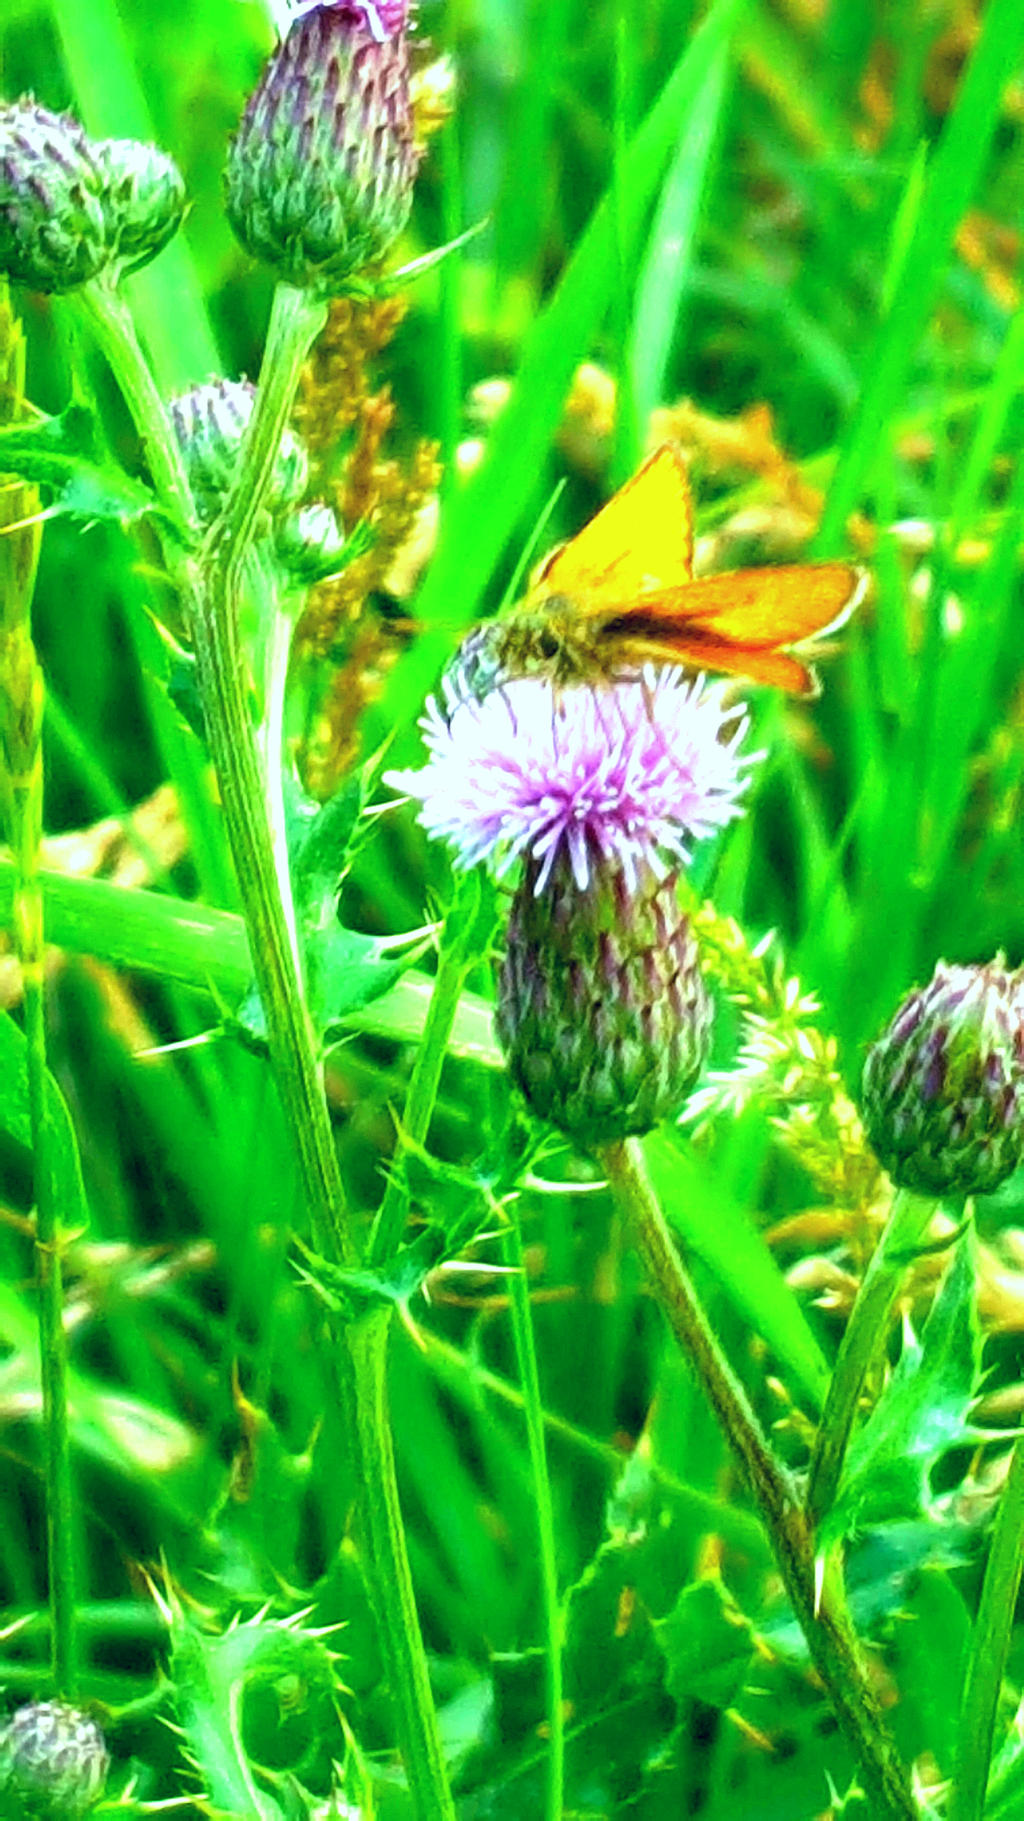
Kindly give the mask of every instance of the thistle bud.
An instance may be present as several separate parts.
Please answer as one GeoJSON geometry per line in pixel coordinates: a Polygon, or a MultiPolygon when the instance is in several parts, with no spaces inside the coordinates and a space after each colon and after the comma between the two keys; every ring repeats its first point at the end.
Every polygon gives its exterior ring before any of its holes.
{"type": "Polygon", "coordinates": [[[344,530],[334,510],[324,502],[314,502],[283,519],[276,532],[274,545],[277,558],[297,584],[312,586],[337,574],[346,561],[346,539],[344,530]]]}
{"type": "Polygon", "coordinates": [[[92,149],[103,180],[103,205],[108,243],[112,257],[117,259],[123,272],[131,272],[147,264],[172,238],[183,218],[186,204],[185,182],[173,159],[153,145],[133,140],[109,140],[96,143],[92,149]]]}
{"type": "Polygon", "coordinates": [[[93,278],[108,262],[109,248],[103,201],[104,180],[92,145],[80,125],[69,115],[59,115],[27,99],[0,107],[0,271],[37,290],[49,293],[64,292],[93,278]]]}
{"type": "Polygon", "coordinates": [[[419,154],[414,142],[405,36],[384,30],[380,9],[345,0],[340,4],[317,6],[294,19],[286,38],[271,55],[230,148],[227,172],[227,213],[240,240],[252,255],[271,266],[280,280],[327,295],[339,293],[356,276],[380,260],[406,224],[419,154]]]}
{"type": "Polygon", "coordinates": [[[535,1111],[583,1143],[610,1142],[645,1132],[679,1108],[706,1060],[711,1028],[711,1008],[689,919],[678,905],[674,875],[660,879],[646,868],[630,883],[620,867],[595,865],[582,891],[568,868],[556,866],[542,892],[536,890],[539,867],[530,863],[513,903],[499,985],[497,1029],[513,1078],[535,1111]]]}
{"type": "Polygon", "coordinates": [[[51,1821],[85,1815],[101,1799],[109,1766],[109,1756],[101,1729],[90,1716],[64,1702],[35,1702],[20,1708],[0,1731],[0,1789],[7,1799],[3,1812],[8,1815],[21,1814],[51,1821]]]}
{"type": "Polygon", "coordinates": [[[862,1080],[862,1109],[868,1136],[877,1156],[897,1185],[925,1195],[990,1193],[1016,1169],[1024,1156],[1024,990],[1019,972],[1010,972],[998,960],[985,966],[956,966],[940,962],[927,986],[909,992],[889,1024],[867,1051],[862,1080]]]}
{"type": "MultiPolygon", "coordinates": [[[[250,382],[213,379],[170,401],[169,411],[201,522],[206,526],[217,516],[237,471],[239,454],[255,401],[256,389],[250,382]]],[[[284,432],[265,505],[271,515],[298,503],[308,485],[308,459],[303,444],[291,431],[284,432]]]]}

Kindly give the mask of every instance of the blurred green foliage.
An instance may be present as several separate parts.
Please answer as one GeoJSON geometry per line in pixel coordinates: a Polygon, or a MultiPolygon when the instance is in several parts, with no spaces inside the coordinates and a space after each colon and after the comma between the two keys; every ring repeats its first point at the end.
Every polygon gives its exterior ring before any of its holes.
{"type": "MultiPolygon", "coordinates": [[[[858,541],[877,583],[812,705],[757,700],[752,744],[766,750],[746,820],[695,872],[753,939],[774,927],[854,1082],[861,1049],[907,984],[948,959],[1024,955],[1022,530],[1024,341],[1017,325],[1024,156],[1021,8],[902,0],[749,0],[684,64],[701,8],[671,0],[423,0],[418,36],[455,60],[457,104],[425,162],[406,249],[411,257],[479,221],[481,234],[409,292],[409,312],[385,365],[398,407],[395,449],[437,436],[449,466],[440,547],[415,610],[430,630],[402,656],[365,731],[368,752],[388,733],[397,764],[416,753],[414,717],[461,625],[499,601],[523,541],[565,472],[551,537],[581,524],[647,439],[646,407],[686,398],[718,421],[768,406],[783,476],[697,448],[698,533],[725,534],[743,509],[784,512],[818,488],[830,550],[858,541]],[[555,437],[566,385],[583,358],[617,379],[623,404],[613,436],[555,437]],[[496,377],[519,380],[483,467],[460,489],[455,448],[476,428],[470,388],[496,377]]],[[[167,1576],[214,1621],[312,1606],[310,1625],[338,1623],[345,1729],[315,1678],[287,1700],[312,1645],[268,1689],[244,1672],[253,1752],[279,1777],[325,1793],[336,1758],[355,1799],[392,1737],[369,1614],[344,1533],[343,1451],[314,1339],[318,1308],[289,1261],[295,1174],[263,1058],[224,1038],[162,1055],[159,1046],[208,1033],[245,984],[245,949],[203,751],[168,700],[152,618],[154,547],[118,526],[53,519],[44,539],[35,628],[48,683],[47,829],[58,836],[111,816],[152,894],[123,908],[101,883],[55,895],[50,932],[70,947],[51,978],[51,1063],[77,1130],[91,1221],[69,1252],[86,1693],[113,1710],[112,1748],[143,1801],[182,1791],[176,1741],[154,1718],[169,1636],[141,1569],[167,1576]],[[159,853],[162,825],[132,813],[166,779],[176,786],[186,840],[159,853]]],[[[526,1193],[522,1201],[567,1628],[571,1813],[812,1821],[853,1772],[772,1584],[765,1546],[710,1418],[645,1299],[604,1195],[526,1193]]],[[[533,1493],[506,1300],[485,1245],[475,1273],[441,1273],[393,1337],[392,1415],[414,1571],[466,1821],[540,1813],[543,1697],[533,1493]]],[[[6,0],[0,31],[1,88],[75,110],[94,134],[153,136],[181,162],[192,206],[181,237],[128,290],[163,389],[257,371],[270,292],[231,238],[219,201],[225,145],[272,37],[256,0],[6,0]]],[[[725,1344],[766,1422],[785,1415],[793,1459],[835,1340],[835,1321],[783,1281],[795,1244],[764,1245],[763,1230],[817,1208],[799,1232],[803,1284],[825,1291],[864,1255],[863,1210],[821,1207],[818,1187],[757,1104],[686,1152],[668,1135],[662,1160],[725,1344]]],[[[13,1630],[0,1647],[0,1676],[11,1699],[39,1686],[46,1649],[25,1135],[0,1089],[1,1593],[13,1630]]],[[[951,1540],[908,1525],[862,1545],[863,1608],[886,1651],[897,1731],[908,1755],[940,1752],[955,1709],[945,1665],[976,1598],[977,1512],[951,1540]]],[[[412,1009],[364,1029],[331,1057],[330,1088],[344,1173],[357,1212],[376,1206],[412,1059],[412,1009]]],[[[345,920],[375,934],[417,928],[450,893],[445,863],[402,813],[378,821],[345,886],[345,920]]],[[[23,295],[32,399],[57,412],[81,386],[130,469],[138,452],[106,376],[49,300],[23,295]]],[[[443,1082],[430,1149],[469,1168],[508,1108],[480,1011],[469,1004],[443,1082]]],[[[981,1299],[999,1385],[1018,1386],[1020,1184],[1014,1180],[980,1216],[1003,1291],[981,1299]]],[[[559,1151],[544,1161],[552,1178],[587,1179],[588,1165],[559,1151]]],[[[732,1061],[736,1020],[723,1010],[716,1062],[732,1061]]],[[[405,1812],[399,1788],[376,1779],[381,1815],[405,1812]]]]}

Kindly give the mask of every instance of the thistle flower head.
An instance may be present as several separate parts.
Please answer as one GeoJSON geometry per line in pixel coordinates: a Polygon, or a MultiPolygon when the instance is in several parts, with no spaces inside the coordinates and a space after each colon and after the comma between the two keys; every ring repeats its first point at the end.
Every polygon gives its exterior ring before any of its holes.
{"type": "Polygon", "coordinates": [[[513,1077],[535,1111],[586,1145],[646,1131],[679,1106],[706,1058],[712,1012],[690,921],[678,902],[675,869],[694,843],[736,817],[746,780],[738,747],[747,726],[744,712],[725,708],[722,686],[684,681],[677,671],[650,672],[638,681],[603,689],[575,687],[556,692],[543,677],[516,679],[476,700],[450,686],[446,709],[432,701],[423,723],[430,760],[422,771],[389,773],[386,781],[420,799],[423,825],[452,842],[459,866],[488,859],[499,875],[521,861],[498,985],[497,1029],[513,1077]]]}
{"type": "Polygon", "coordinates": [[[73,116],[56,114],[28,99],[0,106],[0,270],[43,292],[67,292],[109,268],[130,272],[147,263],[173,235],[185,212],[185,184],[173,160],[155,146],[132,140],[91,141],[73,116]]]}
{"type": "Polygon", "coordinates": [[[109,1766],[109,1757],[101,1729],[89,1715],[61,1701],[33,1702],[17,1710],[0,1732],[0,1790],[8,1797],[3,1813],[16,1812],[48,1821],[85,1815],[101,1799],[109,1766]]]}
{"type": "Polygon", "coordinates": [[[448,839],[462,868],[487,859],[500,877],[522,857],[534,861],[534,891],[543,893],[556,867],[566,867],[581,890],[597,865],[615,863],[629,885],[644,867],[661,874],[669,861],[686,861],[692,844],[734,819],[747,781],[738,748],[748,725],[744,712],[725,707],[722,686],[684,680],[679,672],[665,668],[614,688],[571,687],[556,694],[542,677],[514,679],[479,700],[450,691],[444,704],[432,699],[422,722],[429,758],[424,770],[388,773],[387,782],[421,800],[420,820],[431,834],[448,839]]]}
{"type": "Polygon", "coordinates": [[[226,180],[228,217],[248,251],[271,266],[282,281],[326,295],[337,294],[382,258],[407,222],[419,154],[414,140],[403,5],[369,0],[339,0],[303,9],[293,17],[287,36],[269,59],[230,148],[226,180]]]}
{"type": "Polygon", "coordinates": [[[928,984],[909,993],[866,1055],[862,1081],[862,1102],[866,1131],[878,1157],[897,1185],[924,1194],[976,1194],[994,1191],[1024,1159],[1024,980],[997,960],[985,966],[956,966],[940,962],[928,984]]]}
{"type": "Polygon", "coordinates": [[[94,277],[107,263],[109,252],[102,198],[103,178],[95,157],[95,149],[78,122],[68,114],[57,114],[28,98],[0,106],[0,270],[37,290],[53,294],[66,291],[94,277]]]}

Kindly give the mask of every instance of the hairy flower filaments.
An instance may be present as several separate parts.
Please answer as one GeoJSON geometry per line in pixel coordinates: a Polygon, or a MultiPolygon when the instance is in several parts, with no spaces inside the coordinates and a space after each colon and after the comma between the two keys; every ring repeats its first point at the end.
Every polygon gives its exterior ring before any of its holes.
{"type": "Polygon", "coordinates": [[[535,1110],[584,1142],[605,1141],[646,1130],[678,1106],[704,1062],[710,1026],[710,1006],[688,917],[679,909],[675,872],[694,844],[736,817],[746,780],[738,748],[747,725],[743,711],[726,708],[722,685],[707,687],[666,669],[611,689],[569,688],[555,692],[543,678],[519,678],[477,700],[451,692],[444,706],[432,700],[422,723],[430,757],[424,770],[390,773],[387,781],[420,800],[423,826],[449,840],[462,867],[486,860],[500,877],[522,862],[509,922],[506,955],[499,976],[498,1031],[514,1077],[535,1110]]]}

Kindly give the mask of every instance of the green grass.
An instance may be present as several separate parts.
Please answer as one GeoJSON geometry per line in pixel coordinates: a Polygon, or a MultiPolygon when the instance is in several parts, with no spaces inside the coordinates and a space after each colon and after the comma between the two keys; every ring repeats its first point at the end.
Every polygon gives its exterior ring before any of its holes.
{"type": "MultiPolygon", "coordinates": [[[[952,9],[716,0],[710,5],[423,0],[421,34],[456,60],[457,109],[425,159],[403,258],[481,224],[480,233],[408,291],[408,314],[379,371],[396,398],[395,451],[435,436],[447,458],[439,536],[362,746],[415,764],[420,707],[464,627],[495,607],[560,481],[544,545],[577,529],[640,455],[651,409],[684,398],[722,421],[764,404],[796,478],[821,496],[813,553],[865,556],[874,584],[807,705],[754,694],[751,746],[765,750],[744,821],[694,861],[693,884],[754,943],[773,929],[780,969],[819,1001],[801,1024],[834,1042],[836,1077],[854,1092],[865,1043],[935,960],[1024,959],[1022,608],[1024,347],[1018,314],[1024,19],[1018,0],[990,0],[958,85],[952,9]],[[616,429],[581,460],[562,416],[573,373],[591,359],[617,380],[624,403],[616,429]],[[450,463],[476,424],[470,388],[496,376],[512,383],[478,466],[460,482],[450,463]],[[987,268],[964,256],[965,212],[1007,236],[987,268]],[[873,131],[867,99],[882,90],[892,113],[873,131]]],[[[247,1774],[219,1702],[216,1738],[178,1711],[204,1769],[190,1781],[158,1669],[245,1689],[244,1740],[282,1814],[312,1814],[298,1785],[326,1801],[333,1759],[366,1817],[412,1814],[396,1772],[394,1713],[382,1681],[378,1631],[347,1535],[351,1490],[318,1302],[292,1240],[305,1224],[288,1132],[263,1053],[225,1032],[250,981],[250,953],[204,748],[168,700],[153,620],[169,597],[151,534],[54,517],[45,532],[33,627],[51,694],[45,732],[47,833],[56,837],[114,816],[133,889],[44,854],[50,1070],[60,1090],[56,1165],[65,1197],[82,1696],[101,1705],[127,1810],[247,1774]],[[311,1607],[307,1626],[337,1625],[338,1689],[315,1642],[251,1635],[215,1656],[211,1638],[269,1603],[274,1620],[311,1607]],[[136,810],[165,779],[177,788],[184,839],[172,854],[136,810]]],[[[855,1771],[778,1590],[764,1533],[697,1385],[672,1346],[591,1163],[559,1142],[516,1203],[533,1318],[496,1268],[518,1254],[495,1236],[443,1260],[391,1330],[390,1407],[409,1554],[461,1821],[546,1814],[545,1656],[554,1624],[537,1524],[551,1533],[565,1636],[566,1816],[808,1821],[826,1814],[855,1771]]],[[[232,0],[8,0],[0,27],[0,89],[76,109],[91,134],[153,136],[180,159],[192,207],[178,239],[127,287],[140,338],[166,394],[209,376],[258,373],[271,287],[234,242],[220,207],[225,144],[273,37],[266,9],[232,0]]],[[[690,1258],[724,1351],[788,1464],[801,1471],[841,1334],[844,1296],[875,1229],[831,1127],[794,1121],[800,1086],[649,1140],[648,1165],[690,1258]]],[[[0,973],[15,1018],[0,1023],[0,1671],[9,1704],[48,1688],[43,1492],[31,1246],[31,1130],[14,977],[0,973]]],[[[963,1664],[982,1583],[989,1507],[964,1497],[941,1528],[878,1526],[850,1552],[851,1604],[883,1667],[885,1702],[901,1752],[932,1788],[952,1773],[963,1664]]],[[[368,1225],[381,1200],[430,998],[429,955],[384,999],[350,1005],[327,1075],[341,1170],[354,1220],[368,1225]]],[[[490,969],[476,960],[455,1016],[426,1145],[406,1157],[412,1207],[461,1233],[475,1170],[508,1187],[510,1096],[489,1020],[490,969]]],[[[343,888],[344,922],[378,935],[419,927],[451,904],[450,869],[404,810],[374,821],[343,888]]],[[[99,409],[112,452],[137,473],[137,442],[106,370],[63,302],[16,293],[29,341],[29,397],[58,412],[75,390],[99,409]]],[[[987,1391],[1018,1388],[1024,1177],[978,1203],[987,1391]]],[[[700,536],[780,500],[770,481],[700,448],[693,459],[700,536]]],[[[1024,1631],[1010,1636],[990,1815],[1011,1817],[1021,1769],[1007,1726],[1024,1682],[1024,1631]]],[[[723,996],[712,1064],[735,1066],[740,1019],[723,996]]],[[[962,1491],[972,1465],[966,1442],[938,1469],[936,1490],[962,1491]]],[[[0,926],[12,921],[14,867],[0,855],[0,926]]],[[[784,994],[771,985],[774,1028],[791,1031],[784,994]]]]}

